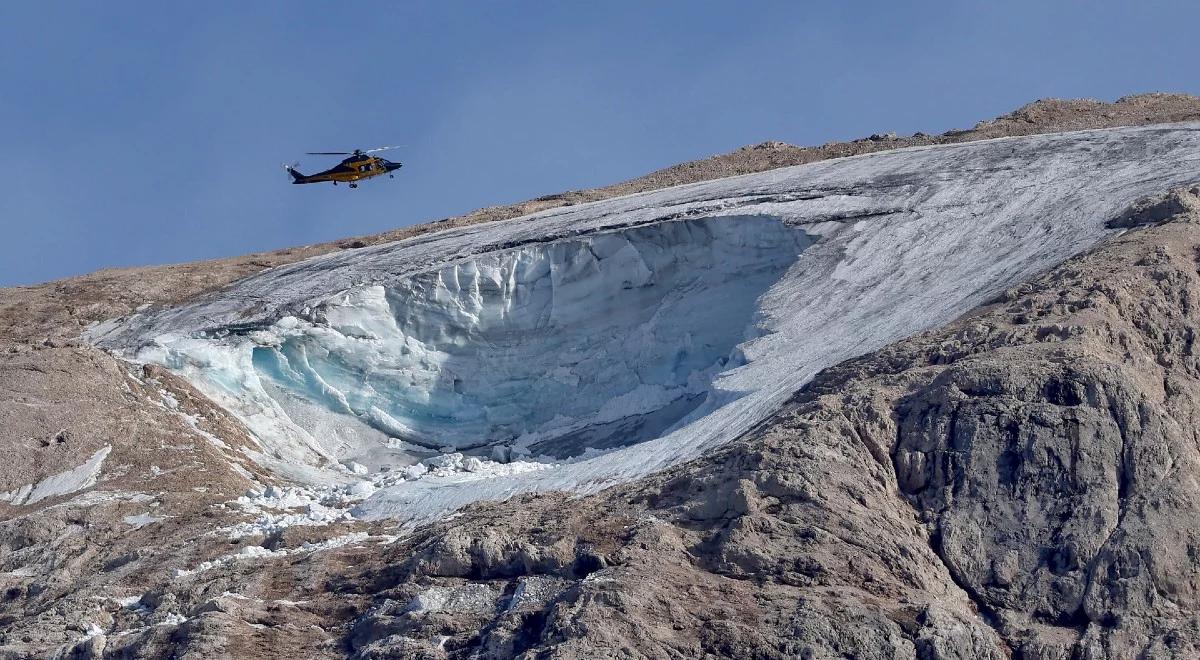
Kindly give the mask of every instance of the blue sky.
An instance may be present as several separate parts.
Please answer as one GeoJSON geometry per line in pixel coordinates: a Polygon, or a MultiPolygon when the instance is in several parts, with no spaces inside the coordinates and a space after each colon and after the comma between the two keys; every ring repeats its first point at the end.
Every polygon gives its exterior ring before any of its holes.
{"type": "Polygon", "coordinates": [[[1105,99],[1147,91],[1200,92],[1199,4],[1193,1],[813,2],[624,1],[331,3],[295,0],[288,2],[94,2],[0,3],[0,285],[28,284],[109,267],[198,260],[371,233],[563,190],[599,186],[772,138],[808,145],[890,131],[902,134],[964,128],[1038,98],[1087,96],[1105,99]],[[406,164],[397,179],[371,182],[356,190],[326,185],[292,186],[279,166],[298,159],[306,173],[333,163],[304,153],[380,145],[406,144],[392,155],[406,164]]]}

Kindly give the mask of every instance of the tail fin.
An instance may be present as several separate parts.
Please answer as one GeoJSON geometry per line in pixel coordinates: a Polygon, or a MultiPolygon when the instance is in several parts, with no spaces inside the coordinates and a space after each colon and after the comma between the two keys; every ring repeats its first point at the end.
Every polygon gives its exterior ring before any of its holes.
{"type": "Polygon", "coordinates": [[[295,164],[291,165],[286,165],[285,163],[284,168],[291,176],[294,184],[304,183],[307,175],[304,175],[295,169],[295,164]]]}

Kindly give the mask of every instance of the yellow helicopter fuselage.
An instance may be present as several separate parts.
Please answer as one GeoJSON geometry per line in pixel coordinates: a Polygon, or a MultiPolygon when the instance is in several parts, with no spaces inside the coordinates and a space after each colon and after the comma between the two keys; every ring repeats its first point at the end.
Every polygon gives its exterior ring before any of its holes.
{"type": "Polygon", "coordinates": [[[340,182],[348,183],[352,187],[357,187],[357,182],[363,180],[390,173],[402,167],[401,163],[393,162],[380,157],[363,154],[352,156],[343,160],[339,165],[324,171],[310,175],[305,175],[290,167],[286,169],[293,178],[293,184],[300,184],[330,182],[336,184],[340,182]]]}

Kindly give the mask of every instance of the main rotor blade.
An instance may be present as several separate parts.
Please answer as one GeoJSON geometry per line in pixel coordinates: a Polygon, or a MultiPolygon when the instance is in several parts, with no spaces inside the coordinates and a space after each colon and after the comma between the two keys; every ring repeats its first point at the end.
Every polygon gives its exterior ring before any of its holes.
{"type": "Polygon", "coordinates": [[[369,149],[365,150],[364,153],[369,153],[386,150],[398,148],[405,146],[406,145],[395,145],[391,146],[386,146],[369,149]]]}
{"type": "Polygon", "coordinates": [[[353,152],[306,152],[307,155],[348,155],[353,152]]]}

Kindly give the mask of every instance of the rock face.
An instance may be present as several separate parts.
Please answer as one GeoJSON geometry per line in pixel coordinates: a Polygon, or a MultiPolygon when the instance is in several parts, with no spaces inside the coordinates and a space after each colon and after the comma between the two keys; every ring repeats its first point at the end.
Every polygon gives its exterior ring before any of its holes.
{"type": "MultiPolygon", "coordinates": [[[[0,340],[0,436],[11,459],[0,466],[1,492],[86,467],[107,446],[97,482],[21,505],[0,502],[0,657],[658,658],[663,657],[814,658],[1188,658],[1200,656],[1200,479],[1200,361],[1194,345],[1200,318],[1200,187],[1141,203],[1109,221],[1127,232],[1008,291],[963,318],[822,371],[762,423],[714,453],[583,498],[551,493],[473,504],[451,519],[413,529],[355,520],[317,520],[324,503],[304,503],[313,525],[270,525],[284,515],[254,508],[294,496],[243,456],[252,443],[238,424],[185,382],[160,368],[131,366],[87,345],[17,335],[0,340]],[[233,502],[249,488],[254,504],[233,502]]],[[[1003,120],[1015,124],[1040,120],[1034,105],[1003,120]]],[[[6,306],[6,327],[20,325],[6,306]]]]}
{"type": "MultiPolygon", "coordinates": [[[[1198,639],[1183,632],[1194,626],[1197,603],[1197,481],[1200,459],[1196,442],[1199,363],[1194,353],[1198,294],[1194,224],[1172,223],[1129,241],[1142,243],[1139,253],[1062,268],[1058,279],[1034,283],[1032,292],[1012,295],[1000,303],[1011,324],[1003,343],[1021,346],[989,346],[988,352],[958,360],[895,405],[898,439],[893,454],[900,489],[935,529],[934,546],[957,581],[1009,632],[1034,624],[1080,633],[1079,647],[1094,655],[1107,650],[1194,656],[1198,639]]],[[[1036,656],[1058,646],[1024,631],[1015,646],[1036,656]]],[[[1197,208],[1193,195],[1176,195],[1170,203],[1197,208]]]]}

